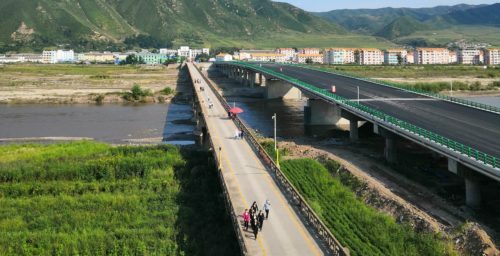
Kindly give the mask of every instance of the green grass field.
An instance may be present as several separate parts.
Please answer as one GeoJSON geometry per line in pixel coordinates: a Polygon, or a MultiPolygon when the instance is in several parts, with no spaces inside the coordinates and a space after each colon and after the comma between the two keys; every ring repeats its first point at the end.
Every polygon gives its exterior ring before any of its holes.
{"type": "Polygon", "coordinates": [[[328,69],[334,71],[339,71],[372,78],[428,78],[432,77],[437,78],[458,78],[462,77],[481,78],[500,78],[500,67],[490,67],[486,69],[481,66],[449,65],[445,66],[441,65],[424,65],[416,66],[412,65],[402,66],[376,66],[344,65],[334,66],[336,65],[314,65],[317,67],[328,69]]]}
{"type": "Polygon", "coordinates": [[[235,255],[239,253],[229,217],[225,211],[216,170],[206,165],[209,154],[205,152],[183,151],[171,146],[129,147],[117,147],[91,142],[79,142],[67,144],[37,145],[9,145],[0,147],[0,243],[0,255],[235,255]]]}
{"type": "Polygon", "coordinates": [[[0,73],[8,73],[12,74],[17,73],[21,74],[45,76],[62,75],[112,75],[135,74],[160,74],[165,72],[165,68],[149,69],[138,66],[132,66],[124,65],[126,66],[108,65],[89,65],[67,64],[54,64],[50,65],[38,64],[17,64],[15,65],[6,65],[0,67],[0,73]]]}
{"type": "Polygon", "coordinates": [[[323,165],[312,159],[284,160],[281,165],[283,171],[286,175],[314,209],[335,236],[343,245],[348,247],[352,255],[427,255],[455,255],[451,245],[441,240],[438,234],[415,233],[407,224],[398,224],[392,217],[378,212],[357,199],[353,192],[341,183],[338,179],[333,177],[323,165]]]}

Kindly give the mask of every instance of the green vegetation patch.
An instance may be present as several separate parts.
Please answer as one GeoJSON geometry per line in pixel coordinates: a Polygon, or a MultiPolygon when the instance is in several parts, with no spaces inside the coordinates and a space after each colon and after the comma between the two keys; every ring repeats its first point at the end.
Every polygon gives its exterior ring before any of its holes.
{"type": "Polygon", "coordinates": [[[449,65],[450,66],[442,65],[423,65],[415,66],[417,65],[397,66],[378,66],[342,65],[338,66],[328,65],[315,65],[318,67],[329,69],[335,71],[345,72],[366,77],[379,78],[421,78],[423,77],[428,78],[432,77],[441,78],[457,78],[461,77],[482,78],[493,78],[500,77],[500,67],[490,67],[486,69],[481,66],[449,65]]]}
{"type": "Polygon", "coordinates": [[[357,199],[353,192],[343,185],[338,179],[333,177],[324,166],[315,160],[309,159],[284,160],[281,164],[282,170],[317,213],[339,241],[350,249],[351,255],[456,255],[448,244],[442,241],[438,234],[417,233],[409,225],[396,223],[394,219],[378,212],[357,199]]]}
{"type": "Polygon", "coordinates": [[[229,218],[225,211],[216,170],[206,165],[210,156],[207,152],[187,151],[166,145],[145,147],[116,147],[94,142],[79,142],[66,144],[40,145],[9,145],[0,147],[0,249],[0,255],[237,255],[238,249],[229,218]]]}

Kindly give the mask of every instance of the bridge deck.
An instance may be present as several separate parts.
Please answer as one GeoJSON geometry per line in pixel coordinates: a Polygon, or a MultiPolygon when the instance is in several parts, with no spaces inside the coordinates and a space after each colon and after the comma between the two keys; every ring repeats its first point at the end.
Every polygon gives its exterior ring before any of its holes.
{"type": "MultiPolygon", "coordinates": [[[[261,209],[266,199],[270,200],[272,207],[269,215],[269,219],[264,222],[263,230],[255,241],[250,229],[246,231],[242,228],[246,246],[250,255],[323,255],[324,253],[318,244],[279,189],[270,174],[246,140],[233,139],[237,128],[233,121],[227,118],[227,114],[222,104],[218,101],[216,96],[193,65],[188,62],[188,66],[193,80],[199,79],[202,84],[196,84],[196,91],[205,116],[206,123],[215,148],[221,147],[222,170],[235,212],[240,215],[254,200],[261,209]],[[210,99],[214,107],[210,110],[207,103],[210,99]],[[204,86],[205,91],[200,91],[199,86],[204,86]]],[[[243,219],[239,215],[241,225],[243,219]]],[[[269,121],[272,121],[270,116],[269,121]]]]}
{"type": "Polygon", "coordinates": [[[357,99],[357,90],[359,86],[361,103],[395,117],[474,148],[496,157],[500,157],[500,115],[466,106],[441,100],[435,100],[429,97],[419,95],[409,92],[334,74],[298,67],[285,66],[277,64],[263,64],[262,66],[277,72],[281,69],[284,74],[323,89],[331,89],[331,85],[336,85],[337,94],[348,99],[357,99]],[[386,100],[388,99],[402,99],[400,100],[386,100]]]}

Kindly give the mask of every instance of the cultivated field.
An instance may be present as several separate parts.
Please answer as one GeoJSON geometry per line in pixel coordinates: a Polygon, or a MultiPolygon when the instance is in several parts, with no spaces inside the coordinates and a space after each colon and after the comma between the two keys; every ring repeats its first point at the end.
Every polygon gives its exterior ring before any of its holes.
{"type": "Polygon", "coordinates": [[[208,153],[183,151],[171,146],[135,147],[111,147],[105,144],[90,142],[78,142],[67,144],[37,145],[9,145],[0,147],[0,251],[0,255],[237,255],[238,250],[231,224],[224,207],[216,171],[207,165],[208,153]]]}
{"type": "Polygon", "coordinates": [[[282,170],[326,224],[339,241],[350,249],[351,255],[455,255],[451,245],[441,240],[438,234],[417,233],[409,226],[403,223],[399,224],[392,218],[380,213],[361,202],[348,188],[341,184],[339,180],[333,177],[323,165],[313,159],[295,159],[282,161],[282,170]]]}

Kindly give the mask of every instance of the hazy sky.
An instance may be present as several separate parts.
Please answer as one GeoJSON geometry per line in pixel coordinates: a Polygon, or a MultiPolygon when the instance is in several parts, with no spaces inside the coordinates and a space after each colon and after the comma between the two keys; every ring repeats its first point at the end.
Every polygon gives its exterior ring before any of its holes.
{"type": "Polygon", "coordinates": [[[370,8],[395,7],[433,7],[439,5],[452,5],[464,3],[473,5],[474,4],[490,4],[500,2],[499,0],[428,0],[416,0],[412,1],[390,0],[315,0],[278,0],[278,2],[287,2],[299,7],[308,11],[327,11],[337,9],[347,9],[370,8]]]}

